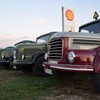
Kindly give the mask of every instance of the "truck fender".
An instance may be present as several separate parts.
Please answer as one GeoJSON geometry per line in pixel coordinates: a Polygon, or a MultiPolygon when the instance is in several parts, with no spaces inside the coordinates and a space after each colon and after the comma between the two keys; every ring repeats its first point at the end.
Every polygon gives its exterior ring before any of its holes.
{"type": "Polygon", "coordinates": [[[97,52],[96,52],[93,64],[94,69],[95,73],[100,73],[100,47],[98,51],[97,49],[97,52]]]}
{"type": "Polygon", "coordinates": [[[12,62],[13,60],[13,56],[12,54],[9,58],[9,61],[12,62]]]}
{"type": "Polygon", "coordinates": [[[41,56],[44,56],[45,52],[37,52],[39,53],[35,53],[32,57],[32,63],[34,64],[37,58],[41,56]]]}

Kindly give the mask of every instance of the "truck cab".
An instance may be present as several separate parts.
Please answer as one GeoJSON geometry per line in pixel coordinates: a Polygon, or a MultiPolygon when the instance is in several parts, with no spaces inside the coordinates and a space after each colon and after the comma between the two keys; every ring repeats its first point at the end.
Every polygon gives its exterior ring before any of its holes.
{"type": "Polygon", "coordinates": [[[42,67],[42,63],[44,60],[44,54],[47,52],[48,48],[48,44],[50,37],[56,32],[52,32],[45,34],[38,37],[37,36],[36,42],[32,43],[17,45],[15,48],[14,55],[14,59],[13,64],[15,68],[16,65],[16,68],[20,67],[22,71],[27,73],[28,72],[33,72],[33,74],[41,76],[45,75],[44,68],[42,67]]]}
{"type": "Polygon", "coordinates": [[[53,72],[74,72],[72,73],[76,72],[93,73],[94,86],[96,91],[99,92],[100,92],[100,19],[93,21],[83,25],[79,27],[79,32],[59,32],[53,35],[49,42],[49,49],[47,53],[46,55],[45,53],[45,57],[47,61],[43,63],[44,68],[46,73],[51,74],[53,74],[53,72]]]}
{"type": "Polygon", "coordinates": [[[10,65],[13,60],[13,55],[14,47],[12,46],[8,46],[10,47],[7,47],[3,49],[0,50],[0,60],[1,66],[8,68],[10,68],[10,65]]]}

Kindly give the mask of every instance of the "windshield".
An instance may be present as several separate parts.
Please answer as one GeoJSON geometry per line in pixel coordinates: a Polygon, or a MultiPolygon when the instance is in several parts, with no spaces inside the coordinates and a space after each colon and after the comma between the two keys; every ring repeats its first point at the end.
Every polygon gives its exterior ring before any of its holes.
{"type": "Polygon", "coordinates": [[[37,37],[36,42],[36,43],[41,44],[45,43],[48,44],[50,37],[56,33],[58,32],[51,32],[46,34],[45,34],[41,36],[37,37]]]}
{"type": "Polygon", "coordinates": [[[100,21],[95,23],[94,23],[87,25],[86,25],[82,27],[81,26],[79,31],[82,32],[95,33],[100,33],[100,21]]]}
{"type": "Polygon", "coordinates": [[[37,39],[37,42],[38,44],[43,43],[48,43],[50,36],[51,35],[47,35],[42,37],[41,37],[37,39]]]}

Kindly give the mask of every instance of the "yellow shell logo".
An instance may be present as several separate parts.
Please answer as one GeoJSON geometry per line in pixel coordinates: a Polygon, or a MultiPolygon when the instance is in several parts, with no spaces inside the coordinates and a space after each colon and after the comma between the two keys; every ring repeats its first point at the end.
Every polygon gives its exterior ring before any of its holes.
{"type": "Polygon", "coordinates": [[[65,16],[66,16],[68,20],[73,21],[74,17],[74,13],[70,10],[68,10],[65,12],[65,16]]]}

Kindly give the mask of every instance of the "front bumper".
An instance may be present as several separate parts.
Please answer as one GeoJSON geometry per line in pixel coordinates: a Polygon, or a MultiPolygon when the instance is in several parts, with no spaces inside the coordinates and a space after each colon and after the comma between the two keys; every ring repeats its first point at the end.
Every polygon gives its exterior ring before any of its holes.
{"type": "Polygon", "coordinates": [[[18,61],[13,61],[12,65],[15,66],[21,66],[32,65],[32,62],[28,62],[18,61]]]}
{"type": "Polygon", "coordinates": [[[53,64],[48,62],[44,62],[43,65],[44,69],[48,69],[47,68],[49,69],[61,71],[68,72],[68,71],[75,72],[94,72],[94,69],[92,65],[79,65],[65,64],[53,64]]]}
{"type": "Polygon", "coordinates": [[[0,63],[9,63],[11,61],[7,60],[1,60],[0,63]]]}
{"type": "Polygon", "coordinates": [[[6,64],[11,62],[9,61],[4,60],[0,61],[1,64],[6,64]]]}
{"type": "Polygon", "coordinates": [[[21,69],[24,67],[29,66],[30,66],[34,63],[30,62],[26,62],[18,61],[13,61],[11,64],[12,68],[16,70],[21,69]]]}

